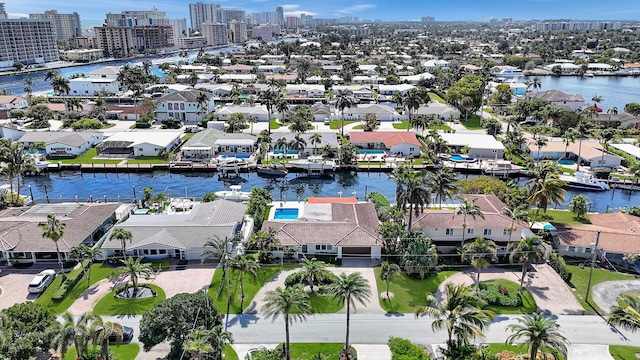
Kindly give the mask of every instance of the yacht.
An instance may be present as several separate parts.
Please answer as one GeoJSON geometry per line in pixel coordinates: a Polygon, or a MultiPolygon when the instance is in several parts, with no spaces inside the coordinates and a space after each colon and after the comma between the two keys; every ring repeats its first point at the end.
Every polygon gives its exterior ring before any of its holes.
{"type": "Polygon", "coordinates": [[[523,168],[522,166],[514,165],[508,160],[490,160],[487,164],[483,169],[483,172],[488,175],[498,176],[502,177],[512,175],[519,174],[523,168]]]}
{"type": "Polygon", "coordinates": [[[503,78],[507,79],[518,78],[523,77],[523,72],[517,69],[504,69],[497,73],[495,76],[499,78],[503,78]]]}
{"type": "Polygon", "coordinates": [[[216,198],[220,198],[232,201],[248,201],[249,199],[250,192],[244,192],[240,191],[242,187],[239,185],[234,185],[230,186],[230,190],[224,190],[215,192],[216,198]]]}
{"type": "Polygon", "coordinates": [[[333,160],[325,160],[319,156],[309,156],[307,159],[295,160],[288,163],[292,167],[303,170],[316,171],[331,171],[335,170],[336,165],[333,160]]]}
{"type": "Polygon", "coordinates": [[[30,155],[33,159],[35,167],[39,170],[37,171],[46,170],[51,163],[52,162],[47,161],[45,157],[44,156],[34,155],[30,155]]]}
{"type": "Polygon", "coordinates": [[[577,172],[572,175],[568,175],[564,174],[559,176],[559,179],[565,182],[565,187],[579,189],[584,190],[601,191],[605,191],[610,189],[609,185],[603,182],[593,179],[590,174],[579,172],[577,172]]]}
{"type": "Polygon", "coordinates": [[[273,163],[268,165],[260,166],[257,169],[257,174],[260,175],[278,177],[283,177],[287,175],[288,171],[283,164],[277,163],[273,163]]]}
{"type": "Polygon", "coordinates": [[[244,170],[248,169],[248,163],[244,160],[236,158],[227,158],[222,162],[217,165],[217,169],[220,171],[225,172],[233,171],[244,170]]]}

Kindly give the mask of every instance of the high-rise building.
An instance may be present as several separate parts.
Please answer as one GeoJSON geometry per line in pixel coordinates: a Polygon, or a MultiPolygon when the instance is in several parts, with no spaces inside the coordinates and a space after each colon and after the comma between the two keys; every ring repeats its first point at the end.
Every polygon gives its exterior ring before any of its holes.
{"type": "Polygon", "coordinates": [[[218,11],[218,15],[217,21],[223,23],[228,23],[234,20],[240,22],[244,22],[246,16],[245,11],[241,9],[225,8],[220,8],[218,11]]]}
{"type": "Polygon", "coordinates": [[[13,62],[19,62],[25,65],[38,64],[49,62],[58,61],[59,57],[57,43],[53,29],[52,21],[47,19],[0,19],[0,67],[5,67],[12,66],[13,62]]]}
{"type": "Polygon", "coordinates": [[[242,43],[247,40],[247,26],[245,22],[240,22],[233,20],[228,23],[228,28],[229,42],[237,44],[242,43]]]}
{"type": "Polygon", "coordinates": [[[82,31],[80,18],[77,12],[69,14],[60,14],[55,10],[48,10],[41,14],[30,14],[28,18],[35,19],[48,19],[52,21],[53,28],[57,39],[67,40],[75,38],[82,35],[82,31]]]}
{"type": "Polygon", "coordinates": [[[119,58],[131,56],[134,49],[132,27],[104,25],[103,27],[94,27],[96,38],[96,47],[103,49],[105,56],[119,58]]]}
{"type": "Polygon", "coordinates": [[[432,16],[423,16],[421,20],[422,23],[433,23],[435,20],[436,19],[432,16]]]}
{"type": "Polygon", "coordinates": [[[280,7],[276,7],[276,22],[278,25],[282,25],[284,22],[284,14],[283,7],[279,6],[280,7]]]}
{"type": "Polygon", "coordinates": [[[200,2],[193,4],[189,4],[191,27],[191,29],[195,31],[201,31],[201,26],[209,20],[212,24],[220,20],[217,17],[217,12],[221,5],[215,4],[207,4],[200,2]]]}
{"type": "Polygon", "coordinates": [[[228,43],[228,29],[226,24],[220,23],[214,23],[210,21],[201,24],[201,31],[202,35],[207,39],[207,43],[211,46],[224,45],[228,43]]]}
{"type": "Polygon", "coordinates": [[[269,41],[273,39],[275,35],[280,35],[280,26],[276,24],[272,25],[273,24],[263,24],[261,25],[252,27],[251,31],[252,38],[261,39],[265,41],[269,41]]]}
{"type": "Polygon", "coordinates": [[[174,40],[173,25],[150,25],[148,26],[139,26],[133,27],[133,43],[138,52],[143,52],[148,50],[169,48],[174,46],[174,40]]]}
{"type": "Polygon", "coordinates": [[[7,19],[8,17],[8,16],[5,9],[5,3],[0,3],[0,19],[7,19]]]}
{"type": "Polygon", "coordinates": [[[189,36],[187,25],[187,21],[186,18],[177,18],[175,19],[171,19],[171,23],[173,27],[174,38],[178,38],[187,37],[189,36]]]}
{"type": "Polygon", "coordinates": [[[248,23],[252,25],[269,24],[278,24],[277,13],[275,12],[261,12],[259,13],[254,13],[250,14],[247,18],[249,19],[248,23]]]}
{"type": "Polygon", "coordinates": [[[151,11],[124,11],[115,14],[111,13],[106,14],[105,24],[113,26],[123,26],[128,27],[152,25],[164,25],[171,24],[171,20],[167,17],[165,12],[161,11],[154,7],[151,11]]]}
{"type": "Polygon", "coordinates": [[[285,26],[288,28],[296,28],[300,26],[300,18],[296,17],[287,16],[285,20],[285,26]]]}

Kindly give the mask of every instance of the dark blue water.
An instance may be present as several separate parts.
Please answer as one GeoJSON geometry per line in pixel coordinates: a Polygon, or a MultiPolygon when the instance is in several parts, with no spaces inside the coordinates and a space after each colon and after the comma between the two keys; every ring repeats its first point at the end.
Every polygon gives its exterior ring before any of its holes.
{"type": "MultiPolygon", "coordinates": [[[[47,193],[51,202],[59,202],[61,197],[66,201],[73,201],[77,195],[80,201],[86,201],[91,196],[96,200],[102,200],[106,194],[108,201],[116,201],[119,195],[122,201],[130,201],[133,197],[134,188],[139,199],[144,187],[153,187],[154,192],[165,192],[173,196],[187,196],[199,198],[207,193],[222,190],[229,190],[232,183],[218,180],[218,174],[174,174],[166,172],[159,172],[135,174],[106,174],[102,173],[90,174],[75,172],[61,172],[41,176],[24,178],[26,186],[20,191],[24,195],[29,195],[29,185],[38,203],[45,201],[47,193]]],[[[270,190],[276,200],[297,200],[299,196],[302,200],[310,196],[334,197],[345,196],[355,196],[362,200],[365,193],[375,191],[384,195],[394,203],[396,186],[387,173],[354,173],[340,172],[326,179],[311,179],[291,173],[284,179],[264,179],[254,173],[242,174],[242,191],[249,191],[254,185],[270,190]]],[[[600,192],[580,192],[573,190],[567,190],[565,203],[558,207],[565,209],[573,196],[583,194],[587,196],[591,205],[591,211],[604,212],[608,209],[616,209],[640,204],[640,191],[632,192],[620,190],[600,192]]],[[[527,180],[523,178],[518,181],[523,185],[527,180]]]]}

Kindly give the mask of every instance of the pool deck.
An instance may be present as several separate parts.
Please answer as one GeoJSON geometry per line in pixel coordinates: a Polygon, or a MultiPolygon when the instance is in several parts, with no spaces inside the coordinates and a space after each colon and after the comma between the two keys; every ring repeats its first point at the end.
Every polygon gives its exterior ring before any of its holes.
{"type": "Polygon", "coordinates": [[[285,221],[290,220],[296,220],[294,219],[275,219],[275,215],[276,209],[284,208],[285,209],[298,209],[298,219],[303,213],[303,209],[305,205],[305,201],[287,201],[281,202],[277,201],[269,204],[271,206],[268,217],[268,220],[281,220],[285,221]]]}

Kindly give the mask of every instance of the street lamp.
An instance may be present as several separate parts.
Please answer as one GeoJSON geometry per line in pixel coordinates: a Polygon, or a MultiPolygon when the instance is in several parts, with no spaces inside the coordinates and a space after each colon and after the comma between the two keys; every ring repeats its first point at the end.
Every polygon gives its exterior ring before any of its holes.
{"type": "Polygon", "coordinates": [[[588,302],[591,285],[593,272],[595,264],[596,254],[598,247],[601,230],[598,230],[596,235],[595,244],[593,243],[590,244],[591,249],[592,253],[591,265],[589,277],[586,294],[585,295],[585,302],[588,302]]]}

